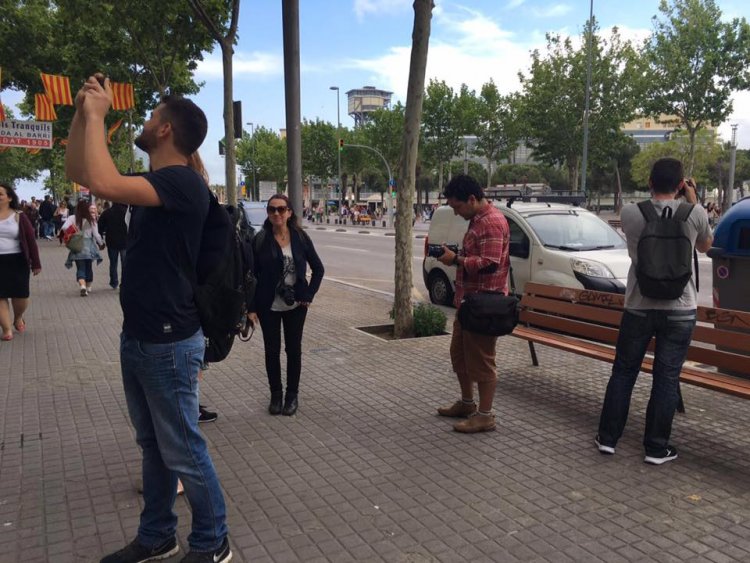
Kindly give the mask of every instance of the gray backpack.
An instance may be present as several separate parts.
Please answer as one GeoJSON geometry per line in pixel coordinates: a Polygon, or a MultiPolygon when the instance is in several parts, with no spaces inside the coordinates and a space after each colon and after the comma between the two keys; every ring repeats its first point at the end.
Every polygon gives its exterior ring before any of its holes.
{"type": "Polygon", "coordinates": [[[687,225],[687,220],[695,205],[682,202],[674,213],[671,207],[665,207],[660,216],[651,200],[639,202],[638,206],[646,221],[637,246],[636,278],[642,295],[649,298],[664,300],[678,299],[682,294],[693,273],[692,257],[694,252],[687,225]]]}

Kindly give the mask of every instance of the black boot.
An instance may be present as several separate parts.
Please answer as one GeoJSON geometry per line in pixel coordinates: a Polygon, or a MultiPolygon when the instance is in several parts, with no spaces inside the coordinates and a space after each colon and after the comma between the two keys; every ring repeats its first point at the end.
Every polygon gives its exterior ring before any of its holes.
{"type": "Polygon", "coordinates": [[[281,392],[272,392],[271,399],[268,410],[271,415],[277,415],[281,414],[282,410],[282,401],[283,397],[281,392]]]}
{"type": "Polygon", "coordinates": [[[291,395],[288,392],[284,402],[282,414],[285,416],[291,416],[295,414],[297,410],[298,406],[297,394],[291,395]]]}

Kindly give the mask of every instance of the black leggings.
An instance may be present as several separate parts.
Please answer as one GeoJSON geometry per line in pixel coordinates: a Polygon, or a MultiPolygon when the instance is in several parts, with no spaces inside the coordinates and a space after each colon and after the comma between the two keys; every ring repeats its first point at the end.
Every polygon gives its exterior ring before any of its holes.
{"type": "Polygon", "coordinates": [[[282,312],[270,311],[259,314],[259,318],[263,334],[266,368],[271,394],[280,394],[282,390],[280,353],[281,349],[281,326],[283,321],[285,348],[287,359],[287,396],[297,397],[301,371],[301,344],[304,325],[307,311],[307,307],[299,306],[294,309],[282,312]]]}

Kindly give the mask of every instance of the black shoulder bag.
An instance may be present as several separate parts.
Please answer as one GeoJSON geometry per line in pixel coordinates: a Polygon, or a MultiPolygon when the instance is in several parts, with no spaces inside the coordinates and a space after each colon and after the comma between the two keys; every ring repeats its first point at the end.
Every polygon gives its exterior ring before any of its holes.
{"type": "Polygon", "coordinates": [[[494,336],[502,336],[510,334],[517,325],[519,317],[519,300],[515,293],[515,286],[511,266],[509,272],[511,288],[511,295],[506,295],[496,292],[480,292],[466,294],[461,301],[458,313],[458,319],[463,330],[480,334],[494,336]]]}

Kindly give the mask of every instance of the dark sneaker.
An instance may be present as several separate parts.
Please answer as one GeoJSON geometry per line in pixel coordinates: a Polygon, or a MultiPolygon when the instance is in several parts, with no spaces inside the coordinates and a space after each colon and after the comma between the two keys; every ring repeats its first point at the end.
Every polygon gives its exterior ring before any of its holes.
{"type": "Polygon", "coordinates": [[[215,551],[207,552],[198,552],[192,551],[185,556],[181,561],[181,563],[224,563],[229,562],[232,558],[232,553],[226,536],[220,548],[215,551]]]}
{"type": "Polygon", "coordinates": [[[669,445],[664,452],[660,455],[646,455],[644,459],[645,463],[656,465],[660,465],[678,458],[677,449],[669,445]]]}
{"type": "Polygon", "coordinates": [[[600,453],[606,455],[613,455],[615,452],[615,447],[603,444],[600,439],[600,436],[597,434],[594,441],[600,453]]]}
{"type": "Polygon", "coordinates": [[[218,416],[217,412],[208,411],[203,405],[199,405],[199,413],[198,422],[201,423],[213,422],[217,420],[218,416]]]}
{"type": "Polygon", "coordinates": [[[153,548],[148,548],[139,543],[137,538],[128,545],[122,549],[101,559],[100,563],[143,563],[149,561],[164,560],[174,555],[179,552],[179,546],[175,538],[168,539],[163,545],[153,548]]]}

